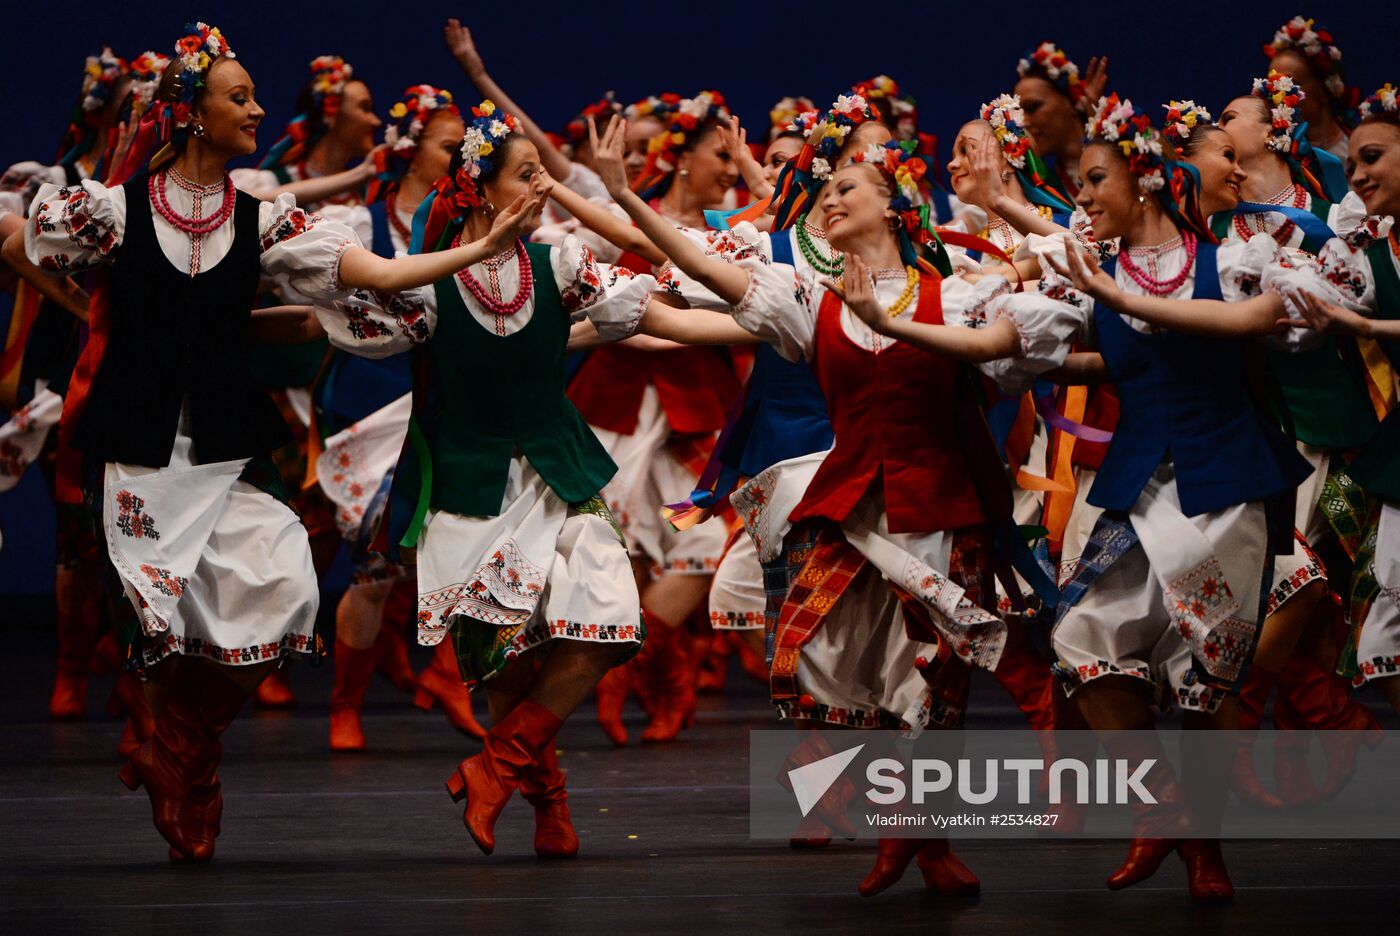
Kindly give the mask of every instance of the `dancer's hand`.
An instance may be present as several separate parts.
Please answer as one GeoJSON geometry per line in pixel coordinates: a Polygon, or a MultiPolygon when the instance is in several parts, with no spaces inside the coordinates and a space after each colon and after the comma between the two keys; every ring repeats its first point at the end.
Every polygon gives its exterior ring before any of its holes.
{"type": "Polygon", "coordinates": [[[722,143],[744,179],[754,199],[766,197],[772,193],[772,187],[766,180],[763,167],[755,160],[747,142],[746,130],[742,127],[738,116],[731,116],[729,124],[719,123],[716,128],[722,143]]]}
{"type": "Polygon", "coordinates": [[[970,160],[969,178],[973,186],[964,201],[990,212],[996,212],[996,201],[1003,193],[1004,186],[1013,176],[1012,169],[1003,156],[996,138],[990,135],[984,138],[970,160]]]}
{"type": "Polygon", "coordinates": [[[1109,60],[1107,56],[1096,56],[1091,58],[1083,76],[1083,93],[1078,102],[1080,108],[1086,115],[1091,114],[1106,91],[1108,82],[1108,76],[1107,69],[1109,60]]]}
{"type": "Polygon", "coordinates": [[[589,137],[596,169],[610,195],[616,199],[629,188],[625,163],[625,143],[627,123],[620,115],[612,115],[600,139],[594,118],[588,117],[589,137]]]}
{"type": "Polygon", "coordinates": [[[555,184],[546,174],[542,174],[531,186],[530,191],[520,196],[503,211],[497,212],[486,240],[493,251],[503,251],[510,247],[513,243],[538,227],[542,210],[555,184]]]}
{"type": "Polygon", "coordinates": [[[1077,290],[1094,299],[1116,307],[1114,300],[1121,291],[1112,277],[1103,271],[1093,256],[1081,253],[1076,244],[1066,236],[1066,253],[1063,261],[1052,255],[1045,258],[1054,270],[1069,281],[1077,290]]]}
{"type": "Polygon", "coordinates": [[[1291,293],[1303,316],[1303,321],[1289,320],[1290,327],[1310,327],[1322,333],[1338,333],[1363,337],[1369,336],[1373,330],[1371,320],[1344,307],[1328,302],[1309,292],[1298,290],[1291,293]]]}
{"type": "Polygon", "coordinates": [[[474,80],[486,73],[484,62],[475,45],[470,29],[465,26],[456,18],[449,18],[443,30],[444,39],[449,51],[469,78],[474,80]]]}
{"type": "Polygon", "coordinates": [[[868,268],[858,254],[848,252],[845,256],[843,277],[839,282],[828,278],[822,280],[823,285],[841,298],[857,317],[877,333],[886,333],[890,319],[879,305],[875,292],[873,278],[868,268]]]}

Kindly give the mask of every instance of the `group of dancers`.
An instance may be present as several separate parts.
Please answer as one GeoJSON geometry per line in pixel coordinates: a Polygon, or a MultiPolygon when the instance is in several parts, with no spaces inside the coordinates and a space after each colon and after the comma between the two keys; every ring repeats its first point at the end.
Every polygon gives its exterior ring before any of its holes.
{"type": "MultiPolygon", "coordinates": [[[[824,98],[784,97],[765,124],[741,126],[717,90],[592,102],[559,134],[544,131],[490,74],[468,28],[449,19],[443,37],[473,95],[416,84],[384,111],[350,62],[317,56],[291,122],[253,170],[226,166],[260,151],[256,80],[217,27],[193,24],[167,54],[91,56],[57,161],[18,163],[0,181],[5,286],[16,294],[0,379],[11,418],[0,430],[0,489],[37,463],[58,508],[56,718],[82,717],[92,667],[119,672],[112,702],[127,718],[121,781],[145,789],[172,862],[208,862],[221,829],[220,738],[250,697],[285,705],[289,659],[331,656],[330,748],[362,750],[364,692],[378,670],[481,743],[446,780],[474,843],[489,855],[497,818],[517,790],[535,808],[537,854],[565,858],[579,851],[554,742],[562,723],[591,695],[607,737],[626,746],[625,703],[635,693],[648,713],[643,741],[674,741],[694,720],[697,681],[718,682],[713,654],[737,651],[769,685],[776,712],[796,727],[793,765],[830,752],[815,728],[960,729],[973,668],[988,670],[1036,730],[1094,728],[1116,756],[1151,756],[1153,709],[1181,708],[1186,728],[1246,730],[1228,775],[1149,777],[1157,795],[1109,888],[1144,881],[1174,851],[1186,862],[1191,897],[1217,903],[1233,895],[1218,840],[1170,835],[1183,784],[1277,808],[1333,794],[1381,730],[1350,688],[1370,681],[1400,711],[1400,435],[1395,413],[1400,340],[1400,109],[1392,84],[1361,100],[1326,29],[1299,16],[1280,27],[1231,101],[1134,102],[1111,91],[1106,57],[1080,68],[1051,41],[1007,63],[1007,85],[957,129],[944,167],[912,96],[884,74],[824,98]],[[319,584],[344,541],[355,567],[329,639],[317,630],[319,584]],[[1274,791],[1256,776],[1250,745],[1271,697],[1279,747],[1274,791]],[[1322,787],[1308,773],[1303,729],[1327,729],[1322,787]],[[434,662],[415,675],[406,656],[409,621],[434,662]],[[469,686],[485,692],[489,729],[474,715],[469,686]]],[[[886,890],[916,861],[930,890],[972,895],[980,883],[942,839],[882,839],[861,894],[886,890]]],[[[853,792],[838,785],[793,835],[793,847],[828,846],[853,792]]]]}

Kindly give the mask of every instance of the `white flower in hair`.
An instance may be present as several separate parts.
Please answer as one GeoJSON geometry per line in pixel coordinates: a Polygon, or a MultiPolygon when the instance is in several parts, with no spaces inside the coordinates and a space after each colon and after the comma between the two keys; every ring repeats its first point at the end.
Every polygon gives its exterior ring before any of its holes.
{"type": "Polygon", "coordinates": [[[491,136],[495,138],[499,138],[504,136],[510,131],[501,120],[495,120],[491,122],[489,130],[491,136]]]}
{"type": "Polygon", "coordinates": [[[813,177],[822,181],[826,181],[832,173],[832,169],[828,161],[822,158],[818,157],[813,159],[811,169],[813,177]]]}

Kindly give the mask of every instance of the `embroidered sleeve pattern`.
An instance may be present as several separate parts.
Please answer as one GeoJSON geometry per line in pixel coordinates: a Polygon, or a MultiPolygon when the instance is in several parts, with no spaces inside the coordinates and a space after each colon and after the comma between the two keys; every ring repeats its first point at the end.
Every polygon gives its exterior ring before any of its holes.
{"type": "MultiPolygon", "coordinates": [[[[597,265],[589,248],[579,242],[577,262],[573,263],[571,279],[568,284],[561,286],[560,294],[565,310],[572,314],[582,312],[596,303],[603,294],[602,282],[597,265]]],[[[564,250],[562,246],[558,250],[564,250]]]]}
{"type": "Polygon", "coordinates": [[[49,196],[36,199],[31,212],[31,258],[40,268],[53,273],[63,274],[81,271],[107,263],[119,242],[119,233],[112,223],[103,223],[91,193],[83,186],[66,187],[50,190],[49,196]]]}

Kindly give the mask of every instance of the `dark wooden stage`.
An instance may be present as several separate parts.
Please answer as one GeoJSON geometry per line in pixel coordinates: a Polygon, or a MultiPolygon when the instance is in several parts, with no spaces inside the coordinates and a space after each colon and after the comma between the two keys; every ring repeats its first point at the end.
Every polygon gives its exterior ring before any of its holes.
{"type": "MultiPolygon", "coordinates": [[[[382,933],[703,933],[1032,932],[1284,933],[1386,929],[1400,906],[1400,849],[1395,842],[1246,842],[1227,845],[1226,854],[1239,894],[1230,908],[1196,908],[1187,899],[1181,863],[1170,858],[1156,878],[1127,892],[1109,893],[1101,882],[1125,852],[1123,842],[998,841],[961,844],[958,851],[984,881],[981,899],[967,904],[926,894],[914,868],[897,888],[868,901],[854,890],[874,858],[869,844],[802,853],[747,837],[746,728],[772,725],[761,687],[733,667],[727,696],[704,698],[698,726],[680,744],[614,750],[585,711],[566,726],[559,742],[583,853],[574,861],[542,863],[531,851],[532,815],[522,801],[513,802],[497,829],[497,854],[487,859],[474,848],[441,784],[456,762],[475,748],[436,713],[424,714],[380,679],[372,688],[365,720],[371,751],[332,757],[325,744],[329,669],[295,668],[291,680],[301,702],[289,712],[250,711],[228,732],[223,779],[227,802],[217,860],[205,868],[172,867],[150,822],[147,800],[118,784],[115,749],[121,725],[100,712],[110,679],[93,679],[91,716],[84,723],[50,724],[44,710],[52,673],[52,642],[38,628],[10,627],[0,679],[0,930],[10,933],[58,932],[243,934],[382,933]]],[[[979,724],[1018,724],[1008,703],[995,687],[977,686],[979,724]]],[[[629,720],[635,738],[642,716],[638,709],[629,720]]]]}

